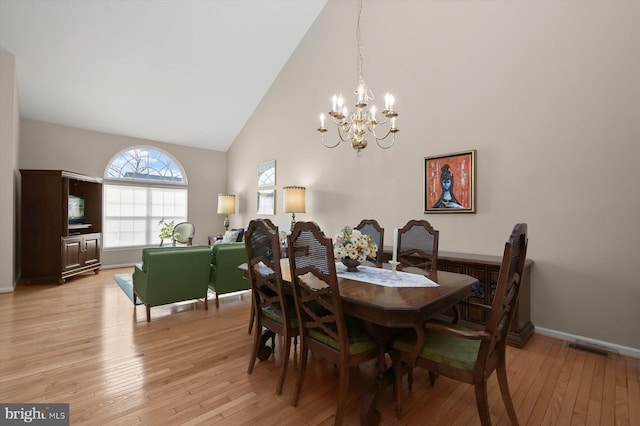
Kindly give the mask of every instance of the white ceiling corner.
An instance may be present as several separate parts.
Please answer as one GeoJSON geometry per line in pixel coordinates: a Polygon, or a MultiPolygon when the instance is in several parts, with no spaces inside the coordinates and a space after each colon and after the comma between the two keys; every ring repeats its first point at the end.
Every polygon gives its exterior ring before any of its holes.
{"type": "Polygon", "coordinates": [[[222,151],[227,150],[328,0],[127,0],[0,0],[0,48],[15,54],[21,117],[96,131],[222,151]]]}

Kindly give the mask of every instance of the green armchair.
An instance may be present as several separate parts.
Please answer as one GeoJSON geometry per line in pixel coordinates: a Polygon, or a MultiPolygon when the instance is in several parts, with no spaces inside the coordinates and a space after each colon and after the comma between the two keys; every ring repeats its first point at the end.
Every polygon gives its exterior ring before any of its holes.
{"type": "Polygon", "coordinates": [[[139,298],[146,306],[147,323],[150,321],[150,307],[157,306],[188,300],[204,298],[205,309],[208,309],[207,293],[211,266],[212,250],[205,246],[193,246],[189,247],[161,248],[143,248],[142,257],[143,263],[134,268],[133,279],[134,302],[139,298]]]}
{"type": "Polygon", "coordinates": [[[209,287],[215,292],[216,302],[216,308],[219,308],[219,295],[250,289],[250,283],[244,276],[244,272],[237,267],[248,261],[244,242],[235,242],[233,243],[220,243],[213,245],[211,250],[212,254],[210,277],[209,282],[209,287]]]}

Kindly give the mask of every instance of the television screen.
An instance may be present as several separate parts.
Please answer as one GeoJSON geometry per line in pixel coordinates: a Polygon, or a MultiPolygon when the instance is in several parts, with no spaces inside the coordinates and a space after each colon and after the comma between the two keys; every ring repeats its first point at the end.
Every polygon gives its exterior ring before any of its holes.
{"type": "Polygon", "coordinates": [[[85,217],[85,199],[77,196],[69,195],[68,198],[68,217],[69,223],[80,223],[84,221],[85,217]]]}

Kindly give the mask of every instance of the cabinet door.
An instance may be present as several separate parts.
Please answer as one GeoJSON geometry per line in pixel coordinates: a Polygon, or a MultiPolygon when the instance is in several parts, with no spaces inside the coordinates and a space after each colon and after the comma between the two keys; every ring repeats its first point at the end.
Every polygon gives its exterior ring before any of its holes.
{"type": "Polygon", "coordinates": [[[84,236],[84,264],[87,266],[100,262],[100,234],[88,234],[84,236]]]}
{"type": "Polygon", "coordinates": [[[84,258],[83,254],[84,250],[83,243],[84,238],[81,235],[76,237],[66,237],[62,239],[62,268],[64,272],[72,270],[82,266],[84,262],[84,258]]]}

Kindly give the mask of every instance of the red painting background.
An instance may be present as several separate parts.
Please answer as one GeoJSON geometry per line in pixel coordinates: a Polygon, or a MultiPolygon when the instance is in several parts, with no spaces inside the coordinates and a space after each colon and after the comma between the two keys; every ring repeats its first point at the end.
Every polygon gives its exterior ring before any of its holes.
{"type": "Polygon", "coordinates": [[[432,209],[439,198],[442,192],[440,181],[441,169],[445,164],[449,164],[453,177],[453,194],[462,206],[466,209],[470,209],[472,206],[471,202],[472,192],[472,156],[469,152],[465,154],[426,159],[425,191],[427,196],[427,205],[424,210],[432,209]]]}

